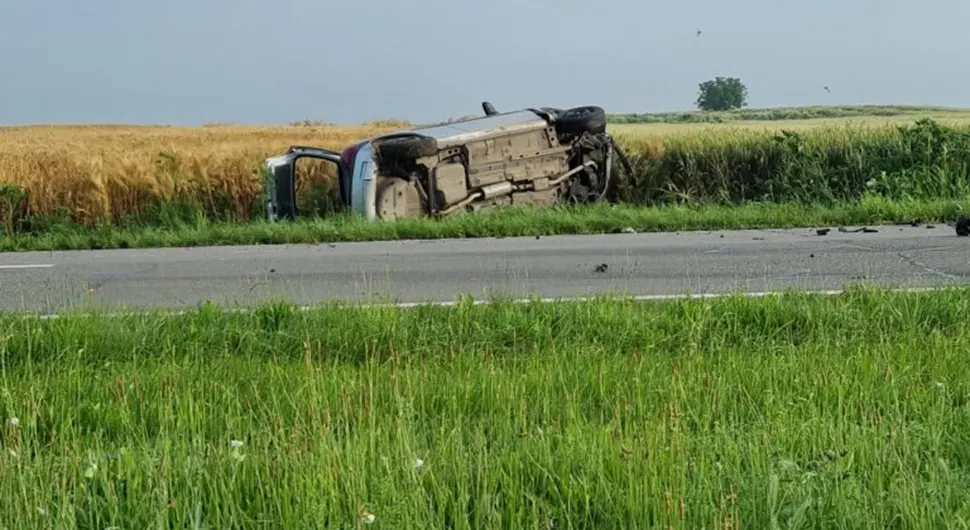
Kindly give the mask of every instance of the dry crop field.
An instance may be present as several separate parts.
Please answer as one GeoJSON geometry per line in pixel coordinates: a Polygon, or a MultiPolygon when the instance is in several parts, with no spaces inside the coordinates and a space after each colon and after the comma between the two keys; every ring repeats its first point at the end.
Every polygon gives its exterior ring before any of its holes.
{"type": "MultiPolygon", "coordinates": [[[[99,221],[157,223],[161,210],[171,206],[189,216],[201,214],[212,220],[247,220],[259,215],[261,182],[258,168],[264,158],[299,143],[339,149],[358,139],[407,126],[397,121],[350,126],[317,125],[309,122],[282,127],[221,125],[194,127],[139,126],[29,126],[0,128],[0,183],[15,185],[0,188],[0,220],[7,231],[30,230],[31,219],[58,217],[89,224],[99,221]]],[[[628,203],[655,204],[673,200],[734,202],[751,199],[768,201],[850,199],[867,189],[865,184],[877,176],[887,180],[879,185],[889,194],[899,190],[896,181],[930,169],[936,171],[932,188],[921,187],[918,191],[935,197],[956,191],[941,190],[939,173],[956,175],[967,162],[954,146],[966,138],[949,134],[970,127],[970,112],[929,110],[889,116],[863,116],[776,120],[757,113],[758,120],[735,120],[724,123],[617,123],[610,126],[634,157],[637,175],[634,181],[618,187],[618,198],[628,203]],[[933,150],[920,152],[926,134],[948,150],[952,157],[941,163],[933,150]],[[937,121],[907,136],[889,125],[910,125],[923,116],[937,121]],[[780,130],[794,131],[794,135],[775,140],[780,130]]],[[[333,206],[334,184],[327,165],[308,162],[300,171],[302,204],[323,211],[333,206]]]]}
{"type": "MultiPolygon", "coordinates": [[[[316,145],[336,149],[357,139],[401,127],[392,122],[355,126],[222,126],[184,127],[143,126],[29,126],[0,129],[0,182],[16,184],[25,190],[29,198],[30,214],[52,214],[59,207],[67,207],[81,221],[93,221],[108,214],[120,215],[137,213],[156,200],[190,199],[220,210],[225,209],[235,217],[247,217],[261,187],[260,176],[253,171],[266,157],[283,151],[292,144],[316,145]]],[[[330,184],[325,164],[320,164],[317,172],[303,171],[300,175],[310,177],[308,185],[330,184]]]]}

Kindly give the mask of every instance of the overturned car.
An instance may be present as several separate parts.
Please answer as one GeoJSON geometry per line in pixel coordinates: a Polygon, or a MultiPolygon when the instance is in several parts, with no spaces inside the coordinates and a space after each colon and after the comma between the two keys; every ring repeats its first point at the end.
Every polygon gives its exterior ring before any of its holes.
{"type": "Polygon", "coordinates": [[[423,126],[363,140],[348,147],[341,153],[314,147],[292,146],[282,155],[268,158],[265,163],[265,190],[269,220],[297,218],[295,163],[306,156],[336,164],[340,201],[345,208],[370,220],[410,218],[424,216],[447,216],[463,210],[475,211],[496,206],[525,204],[544,207],[563,202],[588,203],[602,200],[610,183],[614,155],[618,156],[627,173],[632,171],[624,154],[608,134],[605,110],[595,106],[579,107],[566,110],[551,108],[529,109],[500,113],[488,102],[482,102],[485,116],[454,122],[423,126]]]}

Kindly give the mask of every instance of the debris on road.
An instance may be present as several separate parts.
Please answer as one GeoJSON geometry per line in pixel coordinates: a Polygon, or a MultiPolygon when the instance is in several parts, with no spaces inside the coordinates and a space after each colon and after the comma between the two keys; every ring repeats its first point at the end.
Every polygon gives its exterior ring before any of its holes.
{"type": "Polygon", "coordinates": [[[604,263],[599,265],[595,268],[595,272],[602,273],[607,271],[608,265],[604,263]]]}
{"type": "Polygon", "coordinates": [[[956,222],[955,226],[956,234],[961,237],[970,236],[970,218],[966,217],[962,217],[956,222]]]}
{"type": "Polygon", "coordinates": [[[820,229],[816,229],[816,234],[819,236],[823,236],[827,235],[830,231],[832,229],[828,228],[824,228],[820,229]]]}
{"type": "Polygon", "coordinates": [[[857,233],[861,232],[866,233],[877,233],[878,231],[877,229],[868,227],[862,227],[854,229],[848,229],[844,227],[839,227],[838,231],[844,233],[857,233]]]}

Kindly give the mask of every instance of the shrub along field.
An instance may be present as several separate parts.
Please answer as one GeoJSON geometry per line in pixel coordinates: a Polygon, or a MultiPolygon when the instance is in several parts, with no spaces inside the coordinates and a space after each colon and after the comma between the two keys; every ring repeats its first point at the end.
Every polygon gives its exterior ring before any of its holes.
{"type": "Polygon", "coordinates": [[[803,295],[647,304],[602,300],[591,303],[438,307],[410,309],[326,307],[301,313],[281,304],[247,314],[204,308],[181,316],[71,317],[49,320],[7,315],[0,318],[0,521],[8,528],[353,528],[517,528],[800,528],[810,526],[857,528],[959,528],[970,516],[970,368],[965,357],[970,345],[970,291],[957,290],[912,294],[857,290],[834,298],[803,295]]]}
{"type": "MultiPolygon", "coordinates": [[[[875,197],[891,201],[934,201],[967,199],[970,168],[970,112],[930,108],[881,107],[875,108],[747,109],[731,113],[701,113],[613,116],[615,132],[632,157],[636,175],[630,182],[616,182],[613,199],[634,206],[689,205],[737,205],[753,202],[835,206],[875,197]]],[[[360,138],[401,128],[407,124],[393,121],[344,128],[310,122],[277,127],[218,125],[193,128],[113,126],[39,126],[0,128],[0,225],[6,234],[38,234],[73,224],[123,226],[174,226],[216,222],[236,222],[263,218],[259,167],[265,157],[281,152],[290,144],[310,144],[339,149],[360,138]]],[[[332,211],[335,203],[335,184],[328,165],[308,163],[300,169],[300,206],[322,212],[332,211]]]]}

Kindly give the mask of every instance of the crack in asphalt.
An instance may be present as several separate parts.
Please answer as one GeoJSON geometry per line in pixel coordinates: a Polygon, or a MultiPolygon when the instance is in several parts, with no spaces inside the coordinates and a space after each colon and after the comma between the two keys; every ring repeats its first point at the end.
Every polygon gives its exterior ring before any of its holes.
{"type": "Polygon", "coordinates": [[[951,280],[962,280],[963,278],[946,272],[917,260],[917,259],[905,252],[897,252],[895,254],[901,261],[921,270],[926,273],[951,280]]]}
{"type": "MultiPolygon", "coordinates": [[[[926,248],[907,252],[895,252],[892,254],[902,262],[920,270],[925,273],[934,276],[951,280],[963,280],[964,277],[954,275],[922,262],[911,255],[912,253],[929,251],[934,250],[948,250],[952,248],[951,246],[939,246],[937,247],[926,248]]],[[[840,248],[854,248],[874,252],[880,252],[877,248],[863,244],[839,242],[832,241],[828,250],[832,250],[840,248]]]]}

